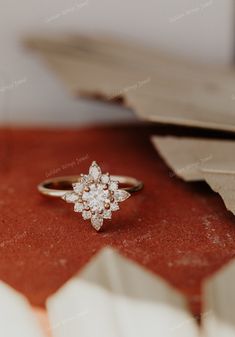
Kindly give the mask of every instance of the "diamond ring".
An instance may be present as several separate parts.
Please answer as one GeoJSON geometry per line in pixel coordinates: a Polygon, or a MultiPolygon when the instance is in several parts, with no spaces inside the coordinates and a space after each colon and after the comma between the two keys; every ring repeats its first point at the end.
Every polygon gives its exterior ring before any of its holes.
{"type": "Polygon", "coordinates": [[[98,231],[99,231],[103,224],[104,219],[112,219],[112,212],[119,210],[119,203],[129,198],[132,193],[142,189],[143,183],[135,178],[123,176],[114,176],[107,173],[103,174],[98,164],[94,160],[89,169],[89,173],[78,176],[58,177],[47,180],[39,184],[38,187],[39,192],[45,195],[53,197],[59,197],[69,203],[74,203],[74,211],[82,214],[83,220],[90,220],[93,227],[98,231]],[[125,187],[119,188],[119,184],[123,185],[125,187]]]}

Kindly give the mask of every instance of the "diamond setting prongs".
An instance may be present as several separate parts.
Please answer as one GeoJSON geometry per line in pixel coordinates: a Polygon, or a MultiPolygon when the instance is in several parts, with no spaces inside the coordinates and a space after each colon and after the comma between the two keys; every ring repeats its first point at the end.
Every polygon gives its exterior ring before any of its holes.
{"type": "Polygon", "coordinates": [[[104,219],[112,219],[112,212],[119,210],[119,203],[129,198],[130,197],[130,193],[123,189],[118,189],[119,183],[117,180],[113,180],[109,173],[103,174],[98,164],[94,160],[89,168],[89,172],[87,175],[81,174],[79,181],[73,184],[73,191],[65,193],[62,197],[62,199],[69,203],[74,203],[74,211],[81,213],[84,220],[90,220],[95,230],[99,231],[103,224],[104,219]]]}

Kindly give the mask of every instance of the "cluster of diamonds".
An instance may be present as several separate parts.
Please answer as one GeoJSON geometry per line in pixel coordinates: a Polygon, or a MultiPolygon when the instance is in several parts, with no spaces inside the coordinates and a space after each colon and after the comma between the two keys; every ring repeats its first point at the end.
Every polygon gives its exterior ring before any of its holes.
{"type": "Polygon", "coordinates": [[[74,203],[74,211],[81,213],[84,220],[90,219],[93,227],[98,231],[102,227],[104,219],[111,219],[112,215],[112,212],[119,210],[119,203],[129,198],[130,194],[126,191],[122,189],[118,189],[118,181],[111,179],[109,173],[102,174],[101,169],[98,164],[94,161],[89,168],[89,172],[87,175],[81,174],[79,181],[73,184],[73,191],[65,193],[62,199],[69,203],[74,203]]]}

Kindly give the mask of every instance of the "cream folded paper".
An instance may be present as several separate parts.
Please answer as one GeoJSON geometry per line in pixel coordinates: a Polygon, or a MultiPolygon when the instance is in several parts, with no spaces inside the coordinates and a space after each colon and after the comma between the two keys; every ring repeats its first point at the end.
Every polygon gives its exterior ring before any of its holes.
{"type": "Polygon", "coordinates": [[[4,283],[0,281],[0,337],[47,337],[43,333],[34,315],[32,308],[25,297],[4,283]]]}
{"type": "Polygon", "coordinates": [[[9,337],[88,337],[92,336],[99,337],[127,337],[150,336],[179,337],[235,337],[235,297],[234,293],[235,261],[233,261],[223,268],[204,283],[203,290],[204,311],[202,315],[202,323],[200,328],[188,311],[184,298],[164,281],[120,255],[110,248],[106,248],[91,260],[80,274],[75,276],[70,280],[57,292],[48,299],[47,306],[49,315],[50,327],[46,326],[46,332],[43,332],[35,318],[35,314],[28,302],[23,296],[2,282],[0,284],[0,336],[9,337]]]}
{"type": "Polygon", "coordinates": [[[230,67],[209,67],[198,65],[166,55],[160,52],[111,39],[100,38],[96,39],[77,35],[76,36],[54,37],[36,37],[28,38],[26,42],[27,46],[34,50],[39,51],[50,67],[58,76],[72,93],[76,95],[79,93],[93,97],[97,94],[105,100],[111,100],[120,96],[124,98],[126,105],[134,111],[139,118],[148,121],[215,129],[235,131],[235,116],[234,111],[235,89],[235,70],[230,67]]]}
{"type": "Polygon", "coordinates": [[[40,328],[35,316],[35,312],[24,297],[8,286],[0,282],[0,336],[7,337],[86,337],[91,336],[126,337],[150,336],[179,337],[198,337],[198,326],[188,310],[184,297],[176,291],[164,281],[123,257],[110,248],[106,248],[93,258],[79,275],[75,276],[70,280],[57,292],[48,299],[47,306],[50,324],[48,325],[46,319],[46,313],[40,316],[44,321],[44,330],[40,328]]]}
{"type": "Polygon", "coordinates": [[[234,289],[235,277],[235,262],[233,261],[224,267],[217,273],[213,277],[209,278],[203,288],[204,306],[204,312],[202,316],[203,337],[235,337],[235,293],[234,289]]]}
{"type": "Polygon", "coordinates": [[[121,256],[112,249],[106,248],[91,261],[80,274],[70,280],[53,296],[47,302],[47,307],[54,337],[86,337],[90,336],[101,337],[139,337],[147,336],[182,337],[198,337],[198,327],[188,310],[183,296],[162,280],[136,264],[121,256]]]}

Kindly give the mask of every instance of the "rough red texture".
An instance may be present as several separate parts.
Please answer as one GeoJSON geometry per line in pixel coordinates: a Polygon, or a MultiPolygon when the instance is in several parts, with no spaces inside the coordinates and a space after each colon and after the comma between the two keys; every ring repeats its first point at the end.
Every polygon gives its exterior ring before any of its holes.
{"type": "Polygon", "coordinates": [[[152,127],[132,126],[120,127],[104,127],[76,130],[62,130],[16,129],[0,131],[0,175],[1,179],[0,190],[0,278],[25,294],[33,304],[42,306],[47,296],[54,292],[67,280],[84,266],[90,258],[104,246],[109,245],[116,248],[123,254],[155,273],[163,277],[182,291],[188,298],[196,314],[199,309],[198,305],[200,298],[200,284],[203,278],[209,275],[230,259],[235,256],[235,217],[227,211],[220,197],[211,191],[205,183],[186,183],[170,175],[169,169],[157,154],[149,140],[149,135],[161,131],[152,127]],[[76,213],[72,212],[72,205],[60,200],[43,197],[37,192],[36,185],[50,176],[73,174],[86,172],[92,160],[97,160],[104,170],[115,174],[132,175],[144,181],[145,189],[123,203],[120,211],[116,213],[111,222],[107,222],[103,231],[98,233],[76,213]]]}

